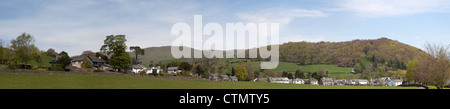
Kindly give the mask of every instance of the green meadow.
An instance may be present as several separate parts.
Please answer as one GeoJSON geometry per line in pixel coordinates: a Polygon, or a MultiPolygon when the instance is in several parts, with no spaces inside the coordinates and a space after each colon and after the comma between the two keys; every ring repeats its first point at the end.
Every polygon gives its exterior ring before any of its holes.
{"type": "Polygon", "coordinates": [[[0,73],[0,89],[415,89],[418,87],[396,87],[374,86],[334,86],[312,85],[287,84],[275,83],[253,82],[244,81],[240,82],[220,82],[205,80],[177,80],[153,78],[137,77],[118,76],[104,75],[55,75],[33,74],[18,74],[0,73]]]}

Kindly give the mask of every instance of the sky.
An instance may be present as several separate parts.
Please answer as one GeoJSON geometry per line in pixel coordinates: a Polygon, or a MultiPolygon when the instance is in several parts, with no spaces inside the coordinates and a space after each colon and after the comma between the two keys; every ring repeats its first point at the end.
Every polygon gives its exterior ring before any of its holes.
{"type": "Polygon", "coordinates": [[[176,23],[186,23],[193,26],[194,15],[202,15],[203,24],[211,22],[219,23],[223,26],[227,23],[280,23],[279,37],[280,43],[289,42],[307,41],[311,42],[328,41],[336,42],[343,41],[350,41],[356,39],[375,39],[386,37],[422,49],[424,44],[428,42],[444,45],[450,45],[450,1],[442,0],[263,0],[131,0],[3,0],[0,4],[0,38],[6,46],[20,34],[25,32],[35,37],[35,43],[38,48],[45,51],[50,48],[54,48],[57,52],[66,51],[72,56],[81,54],[84,50],[99,51],[106,36],[123,34],[127,36],[127,46],[142,46],[140,48],[165,46],[169,46],[179,36],[171,35],[171,28],[176,23]]]}

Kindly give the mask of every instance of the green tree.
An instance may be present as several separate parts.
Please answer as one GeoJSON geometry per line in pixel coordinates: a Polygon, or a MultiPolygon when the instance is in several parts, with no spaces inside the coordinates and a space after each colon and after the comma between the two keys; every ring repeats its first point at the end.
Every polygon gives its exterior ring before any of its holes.
{"type": "Polygon", "coordinates": [[[294,75],[291,73],[289,73],[287,77],[290,79],[294,79],[294,75]]]}
{"type": "Polygon", "coordinates": [[[1,64],[4,64],[4,60],[6,60],[5,57],[6,54],[3,46],[3,42],[4,41],[0,40],[0,56],[1,64]]]}
{"type": "Polygon", "coordinates": [[[362,73],[363,71],[363,70],[360,64],[356,64],[354,67],[354,72],[357,73],[362,73]]]}
{"type": "Polygon", "coordinates": [[[139,46],[132,46],[131,45],[130,50],[133,50],[135,55],[135,64],[140,64],[139,60],[138,55],[145,55],[145,50],[140,48],[139,46]]]}
{"type": "Polygon", "coordinates": [[[416,72],[418,61],[417,59],[412,59],[414,60],[409,61],[407,67],[406,78],[408,82],[413,82],[416,78],[414,77],[414,73],[416,72]]]}
{"type": "Polygon", "coordinates": [[[297,69],[295,73],[295,78],[299,78],[304,79],[306,78],[302,70],[301,69],[297,69]]]}
{"type": "Polygon", "coordinates": [[[42,66],[43,62],[41,56],[39,55],[38,54],[35,58],[36,63],[40,66],[42,66]]]}
{"type": "Polygon", "coordinates": [[[190,71],[192,69],[192,65],[187,62],[182,62],[179,67],[179,69],[183,70],[184,71],[190,71]]]}
{"type": "Polygon", "coordinates": [[[106,36],[106,38],[104,41],[104,46],[103,44],[100,50],[104,53],[111,54],[112,52],[112,55],[110,59],[110,64],[114,69],[118,69],[118,71],[122,72],[126,72],[129,67],[132,63],[131,58],[129,55],[130,54],[126,52],[126,49],[127,47],[125,43],[127,41],[125,37],[127,37],[124,35],[109,35],[111,36],[106,36]]]}
{"type": "Polygon", "coordinates": [[[25,70],[29,61],[33,60],[38,54],[39,50],[35,47],[34,43],[35,41],[34,37],[28,34],[24,33],[21,34],[21,35],[16,38],[16,39],[11,41],[11,46],[14,51],[16,55],[17,60],[25,65],[25,70]]]}
{"type": "Polygon", "coordinates": [[[71,64],[71,60],[70,57],[69,57],[67,52],[63,51],[60,53],[60,57],[57,59],[57,63],[61,65],[62,65],[62,66],[65,70],[65,66],[66,67],[71,64]]]}
{"type": "Polygon", "coordinates": [[[52,57],[56,57],[57,53],[58,54],[53,48],[49,48],[46,52],[46,55],[52,57]]]}
{"type": "Polygon", "coordinates": [[[287,71],[283,71],[282,73],[282,77],[288,77],[288,73],[289,74],[287,71]]]}
{"type": "Polygon", "coordinates": [[[235,75],[238,79],[239,80],[241,81],[246,80],[248,74],[247,72],[246,65],[242,63],[241,63],[237,65],[236,66],[236,70],[235,68],[236,72],[235,75]]]}

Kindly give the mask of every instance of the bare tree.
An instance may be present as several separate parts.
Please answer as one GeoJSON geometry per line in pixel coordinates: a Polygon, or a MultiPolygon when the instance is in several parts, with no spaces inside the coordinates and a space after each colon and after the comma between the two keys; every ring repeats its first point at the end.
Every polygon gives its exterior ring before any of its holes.
{"type": "Polygon", "coordinates": [[[429,55],[427,56],[421,57],[419,62],[416,67],[416,71],[412,72],[412,76],[416,79],[416,81],[422,84],[428,85],[432,85],[437,87],[437,89],[443,89],[445,84],[450,78],[450,65],[449,50],[449,46],[444,46],[435,44],[427,43],[426,42],[425,47],[425,48],[429,55]]]}

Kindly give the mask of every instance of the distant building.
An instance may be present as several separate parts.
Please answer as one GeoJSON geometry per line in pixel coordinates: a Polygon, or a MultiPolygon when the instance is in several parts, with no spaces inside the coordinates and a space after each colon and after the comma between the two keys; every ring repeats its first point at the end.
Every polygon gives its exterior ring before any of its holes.
{"type": "Polygon", "coordinates": [[[229,77],[226,75],[220,75],[219,78],[220,81],[230,81],[229,77]]]}
{"type": "Polygon", "coordinates": [[[302,79],[297,78],[295,79],[290,79],[290,83],[293,84],[305,84],[305,81],[302,79]]]}
{"type": "Polygon", "coordinates": [[[272,77],[274,78],[269,78],[269,82],[274,83],[289,83],[289,79],[286,77],[272,77]]]}
{"type": "Polygon", "coordinates": [[[346,80],[344,79],[337,79],[339,80],[334,80],[334,85],[345,85],[346,84],[346,80]]]}
{"type": "Polygon", "coordinates": [[[149,73],[157,73],[158,74],[163,71],[160,67],[161,66],[155,66],[157,67],[152,67],[148,68],[149,73]]]}
{"type": "Polygon", "coordinates": [[[256,82],[267,82],[267,78],[258,77],[260,78],[256,78],[255,81],[256,82]]]}
{"type": "Polygon", "coordinates": [[[355,79],[356,84],[359,85],[367,85],[369,83],[368,80],[364,79],[355,79]]]}
{"type": "Polygon", "coordinates": [[[231,82],[232,81],[238,81],[238,78],[235,76],[229,76],[231,82]]]}
{"type": "Polygon", "coordinates": [[[320,80],[320,84],[323,85],[333,85],[334,83],[334,81],[330,78],[321,78],[320,80]]]}
{"type": "Polygon", "coordinates": [[[310,80],[309,78],[309,84],[312,85],[318,85],[318,81],[315,79],[311,78],[310,80]]]}
{"type": "Polygon", "coordinates": [[[137,65],[133,65],[130,67],[130,71],[134,73],[139,73],[143,71],[146,71],[146,74],[150,73],[150,71],[148,71],[146,67],[143,65],[139,65],[141,64],[137,65]]]}
{"type": "Polygon", "coordinates": [[[178,69],[178,67],[169,67],[168,66],[167,71],[168,74],[177,75],[181,73],[181,70],[178,69]]]}
{"type": "Polygon", "coordinates": [[[209,74],[209,78],[207,79],[214,81],[219,81],[220,80],[218,75],[214,74],[209,74]]]}
{"type": "MultiPolygon", "coordinates": [[[[77,68],[82,68],[81,64],[84,63],[85,60],[83,59],[87,58],[94,68],[95,69],[97,69],[101,67],[105,64],[106,64],[106,61],[105,60],[94,57],[81,55],[82,56],[74,56],[69,58],[73,59],[71,61],[71,66],[77,68]]],[[[55,61],[53,63],[57,61],[55,59],[55,61]]]]}

